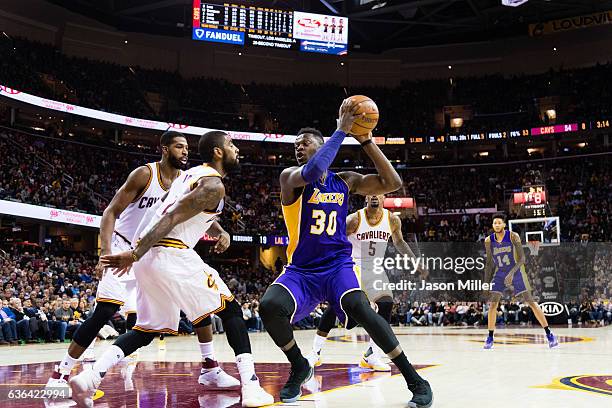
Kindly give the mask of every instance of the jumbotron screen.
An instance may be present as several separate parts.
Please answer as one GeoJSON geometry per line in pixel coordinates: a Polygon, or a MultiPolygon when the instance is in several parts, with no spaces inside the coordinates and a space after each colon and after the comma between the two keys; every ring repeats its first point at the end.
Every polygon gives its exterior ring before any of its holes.
{"type": "Polygon", "coordinates": [[[246,46],[255,46],[298,50],[308,52],[342,55],[347,54],[348,44],[348,18],[263,7],[240,5],[228,3],[211,3],[193,0],[193,40],[214,42],[246,46]]]}

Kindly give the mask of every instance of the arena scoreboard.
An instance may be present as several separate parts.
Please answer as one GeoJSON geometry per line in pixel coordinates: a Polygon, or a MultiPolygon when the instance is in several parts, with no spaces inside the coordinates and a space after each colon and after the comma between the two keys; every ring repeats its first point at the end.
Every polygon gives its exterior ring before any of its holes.
{"type": "Polygon", "coordinates": [[[348,19],[344,17],[324,15],[264,7],[241,5],[229,3],[211,3],[193,0],[193,33],[192,38],[195,40],[247,46],[254,46],[297,50],[309,52],[343,55],[347,53],[348,43],[348,19]]]}
{"type": "Polygon", "coordinates": [[[546,211],[547,197],[546,190],[544,185],[532,185],[528,186],[524,186],[522,192],[518,193],[514,193],[513,202],[516,205],[521,205],[525,212],[525,217],[542,217],[546,216],[546,211]]]}

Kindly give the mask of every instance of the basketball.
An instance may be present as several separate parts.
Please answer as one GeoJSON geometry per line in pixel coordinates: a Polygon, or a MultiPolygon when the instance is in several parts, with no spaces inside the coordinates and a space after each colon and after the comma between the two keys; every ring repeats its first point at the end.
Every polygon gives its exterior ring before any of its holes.
{"type": "Polygon", "coordinates": [[[369,97],[362,95],[357,95],[349,97],[351,99],[359,104],[358,109],[356,113],[361,115],[365,113],[365,115],[358,118],[354,122],[350,132],[351,134],[359,136],[367,134],[375,128],[379,119],[379,111],[375,102],[369,97]]]}

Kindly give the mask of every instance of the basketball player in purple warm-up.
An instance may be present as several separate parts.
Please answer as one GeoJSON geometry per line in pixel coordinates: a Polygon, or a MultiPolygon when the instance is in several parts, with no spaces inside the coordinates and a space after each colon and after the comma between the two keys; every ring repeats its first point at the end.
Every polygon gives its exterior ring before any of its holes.
{"type": "Polygon", "coordinates": [[[488,318],[488,326],[489,334],[485,342],[484,349],[493,349],[494,337],[494,332],[497,316],[497,308],[502,295],[506,288],[513,290],[514,294],[529,305],[538,321],[545,330],[548,342],[550,348],[558,346],[558,339],[549,329],[547,320],[538,303],[534,301],[531,295],[531,290],[525,270],[525,257],[520,236],[516,233],[505,229],[507,220],[503,214],[496,214],[493,218],[493,233],[485,239],[486,258],[485,273],[485,281],[490,283],[492,278],[491,300],[489,305],[488,318]]]}
{"type": "Polygon", "coordinates": [[[352,247],[346,236],[349,194],[373,195],[389,193],[401,187],[401,179],[381,150],[372,142],[371,135],[355,136],[378,170],[378,174],[364,175],[353,172],[333,173],[329,168],[355,119],[358,106],[350,98],[344,101],[340,109],[337,130],[326,143],[318,130],[310,128],[299,130],[295,143],[296,158],[299,165],[285,169],[280,175],[282,209],[289,234],[288,263],[283,272],[267,290],[260,304],[260,315],[268,332],[277,346],[283,350],[291,364],[290,376],[280,392],[282,402],[295,402],[301,395],[301,386],[311,378],[313,369],[301,352],[293,336],[291,324],[307,316],[321,301],[327,301],[348,329],[360,324],[401,371],[413,395],[409,407],[430,407],[433,397],[429,384],[417,373],[402,350],[388,322],[374,311],[360,285],[359,271],[351,258],[352,247]]]}

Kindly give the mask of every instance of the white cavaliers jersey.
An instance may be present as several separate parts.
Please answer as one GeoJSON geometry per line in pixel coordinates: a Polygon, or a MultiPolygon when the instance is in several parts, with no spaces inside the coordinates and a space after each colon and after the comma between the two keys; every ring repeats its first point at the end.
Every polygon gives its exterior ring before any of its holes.
{"type": "Polygon", "coordinates": [[[115,233],[124,240],[131,245],[132,241],[137,229],[147,210],[162,198],[168,189],[164,186],[162,181],[159,162],[155,162],[146,164],[150,171],[149,179],[145,187],[138,197],[127,206],[118,219],[115,224],[115,233]]]}
{"type": "MultiPolygon", "coordinates": [[[[222,177],[215,169],[204,164],[189,169],[174,181],[164,201],[159,203],[148,212],[138,228],[137,234],[139,239],[143,237],[164,214],[172,210],[178,201],[185,195],[192,191],[197,181],[204,177],[222,177]]],[[[181,248],[193,248],[209,229],[216,217],[222,212],[224,204],[223,198],[219,203],[217,208],[212,212],[203,211],[186,221],[176,226],[155,246],[159,246],[181,248]]]]}
{"type": "Polygon", "coordinates": [[[370,224],[366,216],[365,207],[357,212],[358,219],[359,224],[356,232],[348,236],[348,238],[352,245],[352,256],[357,264],[360,265],[363,258],[384,257],[386,252],[387,244],[392,235],[391,222],[390,218],[392,214],[386,209],[382,209],[383,213],[378,224],[370,224]]]}

